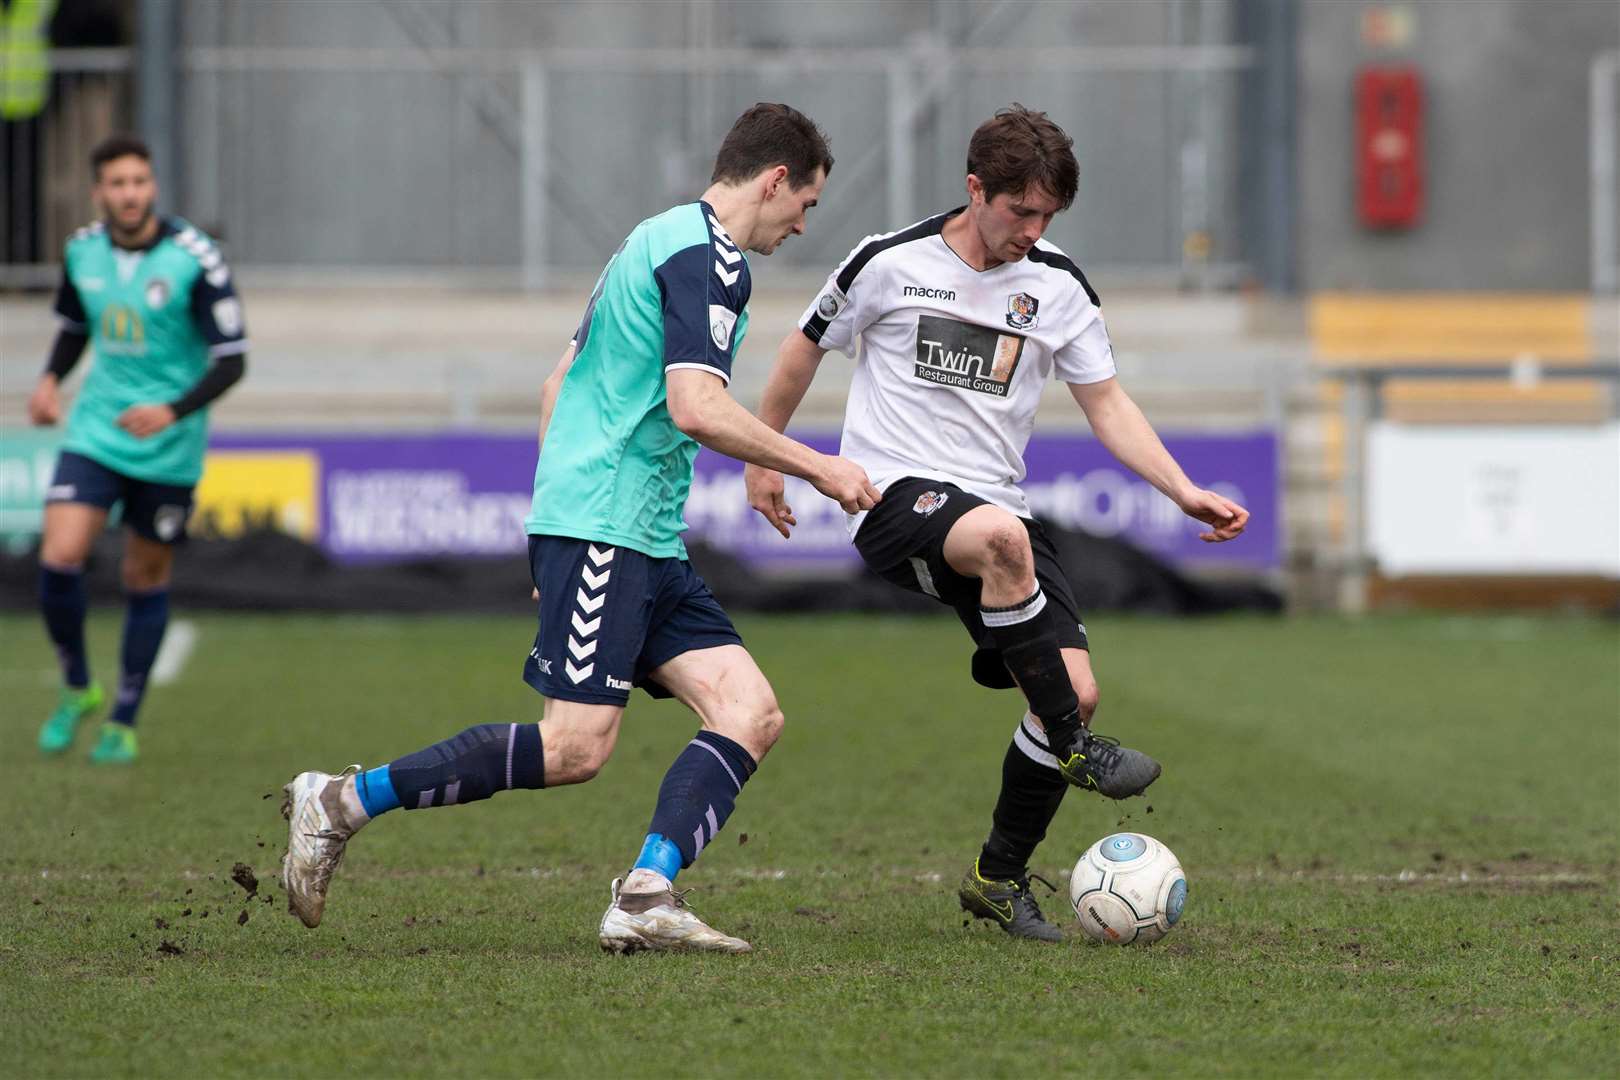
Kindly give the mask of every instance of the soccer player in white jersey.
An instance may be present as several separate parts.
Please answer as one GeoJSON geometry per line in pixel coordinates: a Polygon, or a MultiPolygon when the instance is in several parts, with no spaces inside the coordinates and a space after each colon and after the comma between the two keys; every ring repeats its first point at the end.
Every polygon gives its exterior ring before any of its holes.
{"type": "MultiPolygon", "coordinates": [[[[1018,486],[1026,472],[1023,457],[1045,381],[1054,376],[1065,382],[1103,445],[1192,517],[1209,525],[1201,539],[1215,543],[1239,536],[1249,518],[1246,509],[1191,482],[1119,383],[1097,295],[1075,263],[1042,236],[1054,217],[1073,203],[1079,176],[1071,139],[1044,114],[1015,105],[978,127],[969,144],[966,182],[969,203],[896,232],[865,238],[834,273],[782,345],[763,395],[760,418],[784,431],[829,348],[854,355],[857,337],[863,342],[848,399],[840,454],[863,466],[885,497],[875,510],[850,516],[851,535],[865,563],[886,579],[952,606],[976,642],[971,674],[986,687],[1021,689],[1029,705],[1007,752],[990,836],[960,886],[962,908],[1018,937],[1062,940],[1030,895],[1028,863],[1071,784],[1117,799],[1141,794],[1161,773],[1157,761],[1088,730],[1098,699],[1084,627],[1056,554],[1018,486]]],[[[780,473],[751,464],[746,474],[750,503],[786,537],[795,523],[780,473]]]]}

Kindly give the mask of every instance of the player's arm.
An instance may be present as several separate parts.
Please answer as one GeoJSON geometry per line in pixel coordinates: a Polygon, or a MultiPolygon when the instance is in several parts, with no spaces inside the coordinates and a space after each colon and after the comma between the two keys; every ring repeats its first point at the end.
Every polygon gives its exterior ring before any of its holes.
{"type": "MultiPolygon", "coordinates": [[[[767,380],[758,414],[761,421],[778,432],[784,432],[811,385],[826,351],[801,331],[795,330],[789,333],[779,348],[776,362],[767,380]]],[[[797,521],[785,499],[785,486],[780,472],[751,464],[745,470],[745,485],[750,506],[764,516],[780,534],[787,538],[797,521]]]]}
{"type": "Polygon", "coordinates": [[[89,340],[87,318],[80,298],[65,266],[53,309],[61,323],[45,367],[28,402],[27,410],[30,422],[38,426],[54,425],[61,417],[59,387],[77,364],[89,340]]]}
{"type": "MultiPolygon", "coordinates": [[[[853,356],[854,341],[874,316],[859,300],[878,294],[871,280],[877,269],[866,269],[866,277],[851,276],[847,268],[871,236],[867,238],[830,274],[824,286],[800,318],[798,328],[783,341],[765,389],[759,414],[764,423],[783,432],[805,396],[827,351],[836,349],[853,356]]],[[[785,497],[785,484],[780,472],[752,466],[745,470],[745,486],[750,506],[766,518],[784,538],[797,522],[785,497]]]]}
{"type": "Polygon", "coordinates": [[[776,362],[766,382],[758,414],[762,422],[779,432],[784,431],[809,389],[827,351],[798,330],[790,331],[779,347],[776,362]]]}
{"type": "Polygon", "coordinates": [[[772,429],[737,403],[727,391],[737,339],[736,328],[743,319],[748,297],[746,280],[717,259],[708,243],[679,250],[654,270],[662,305],[666,406],[673,422],[683,432],[705,446],[743,461],[802,477],[850,513],[871,508],[880,498],[862,468],[843,458],[822,454],[772,429]]]}
{"type": "Polygon", "coordinates": [[[542,446],[563,382],[575,358],[575,343],[571,341],[555,368],[542,385],[539,416],[538,442],[542,446]]]}
{"type": "Polygon", "coordinates": [[[1231,540],[1243,532],[1250,514],[1246,509],[1216,493],[1195,486],[1163,444],[1141,410],[1113,376],[1096,382],[1067,384],[1099,440],[1122,463],[1176,503],[1184,513],[1213,527],[1199,536],[1208,543],[1231,540]]]}
{"type": "Polygon", "coordinates": [[[776,431],[737,403],[726,390],[724,380],[716,373],[695,367],[672,368],[666,372],[667,404],[671,419],[681,431],[708,448],[754,465],[802,477],[850,513],[871,509],[881,498],[861,468],[844,458],[823,454],[776,431]]]}

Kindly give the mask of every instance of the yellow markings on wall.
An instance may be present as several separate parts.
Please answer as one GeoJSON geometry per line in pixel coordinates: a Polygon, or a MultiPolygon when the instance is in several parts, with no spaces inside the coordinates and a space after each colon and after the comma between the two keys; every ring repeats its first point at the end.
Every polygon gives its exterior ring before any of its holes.
{"type": "Polygon", "coordinates": [[[273,529],[313,542],[319,535],[320,462],[317,453],[306,451],[211,451],[207,454],[203,476],[197,487],[194,528],[199,534],[228,538],[259,529],[273,529]]]}

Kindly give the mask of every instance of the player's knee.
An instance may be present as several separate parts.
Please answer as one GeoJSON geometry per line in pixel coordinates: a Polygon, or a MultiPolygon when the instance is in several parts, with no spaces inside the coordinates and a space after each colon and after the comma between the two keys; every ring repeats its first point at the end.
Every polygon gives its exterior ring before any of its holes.
{"type": "Polygon", "coordinates": [[[1099,701],[1099,690],[1095,681],[1087,680],[1083,682],[1076,682],[1074,687],[1078,701],[1078,708],[1082,721],[1088,722],[1095,712],[1099,701]]]}
{"type": "Polygon", "coordinates": [[[126,562],[121,569],[122,588],[130,592],[147,592],[162,588],[169,583],[167,572],[158,570],[149,566],[135,565],[126,562]]]}
{"type": "Polygon", "coordinates": [[[39,560],[42,567],[49,570],[61,573],[75,574],[80,573],[84,570],[87,559],[72,552],[58,552],[42,545],[39,560]]]}
{"type": "Polygon", "coordinates": [[[785,725],[785,718],[773,694],[767,694],[754,702],[743,702],[706,722],[705,726],[740,745],[752,755],[758,763],[779,738],[785,725]]]}
{"type": "Polygon", "coordinates": [[[574,784],[587,782],[595,778],[603,769],[612,753],[613,745],[611,741],[582,731],[559,740],[560,744],[555,748],[556,763],[553,769],[548,770],[548,784],[574,784]]]}
{"type": "Polygon", "coordinates": [[[128,591],[143,592],[162,588],[169,584],[172,561],[167,552],[148,552],[126,551],[120,567],[123,587],[128,591]]]}
{"type": "Polygon", "coordinates": [[[764,708],[759,711],[755,719],[755,738],[764,750],[768,750],[780,737],[785,725],[785,716],[773,696],[764,708]]]}
{"type": "Polygon", "coordinates": [[[42,539],[40,551],[40,561],[53,569],[63,572],[78,572],[83,570],[88,558],[90,544],[75,536],[54,535],[48,531],[42,539]]]}
{"type": "Polygon", "coordinates": [[[1033,558],[1027,532],[1020,523],[1010,522],[996,525],[986,536],[987,570],[990,574],[1009,580],[1033,577],[1033,558]]]}
{"type": "Polygon", "coordinates": [[[587,747],[575,756],[571,780],[575,783],[585,783],[595,778],[605,766],[609,755],[601,747],[587,747]]]}

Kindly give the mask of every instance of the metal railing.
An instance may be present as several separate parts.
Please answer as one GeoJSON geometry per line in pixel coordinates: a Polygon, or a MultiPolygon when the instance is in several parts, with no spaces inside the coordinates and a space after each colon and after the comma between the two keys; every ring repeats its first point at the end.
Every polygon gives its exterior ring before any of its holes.
{"type": "Polygon", "coordinates": [[[1620,182],[1620,110],[1620,49],[1599,54],[1593,59],[1589,78],[1590,112],[1589,146],[1591,178],[1590,192],[1591,280],[1594,293],[1615,293],[1620,290],[1620,182]]]}
{"type": "Polygon", "coordinates": [[[1322,367],[1315,373],[1324,379],[1341,381],[1345,388],[1342,405],[1344,459],[1341,479],[1344,519],[1339,605],[1344,611],[1359,612],[1366,608],[1371,565],[1367,533],[1367,442],[1370,424],[1383,417],[1385,385],[1393,381],[1424,380],[1505,379],[1517,389],[1533,390],[1544,381],[1579,381],[1609,384],[1607,410],[1611,417],[1620,417],[1620,359],[1585,362],[1549,362],[1531,358],[1502,363],[1430,364],[1322,367]]]}
{"type": "MultiPolygon", "coordinates": [[[[831,131],[838,167],[808,236],[787,246],[769,267],[829,267],[867,233],[887,231],[961,200],[961,161],[972,126],[1015,97],[1053,112],[1075,133],[1082,155],[1082,206],[1053,227],[1055,241],[1087,250],[1087,268],[1105,267],[1112,281],[1204,286],[1233,284],[1249,276],[1239,223],[1239,78],[1256,64],[1247,46],[1081,48],[955,48],[924,34],[901,48],[672,49],[284,48],[199,47],[181,50],[180,173],[168,185],[197,224],[222,231],[237,268],[335,272],[355,279],[424,270],[442,280],[501,280],[535,289],[560,274],[593,272],[637,219],[703,188],[712,154],[737,102],[784,99],[801,105],[831,131]],[[1154,123],[1125,132],[1117,120],[1135,109],[1154,123]],[[1086,203],[1114,208],[1107,214],[1083,212],[1086,203]]],[[[131,70],[128,50],[76,50],[51,57],[64,78],[131,70]]],[[[41,267],[0,267],[0,284],[40,283],[41,267]]]]}

